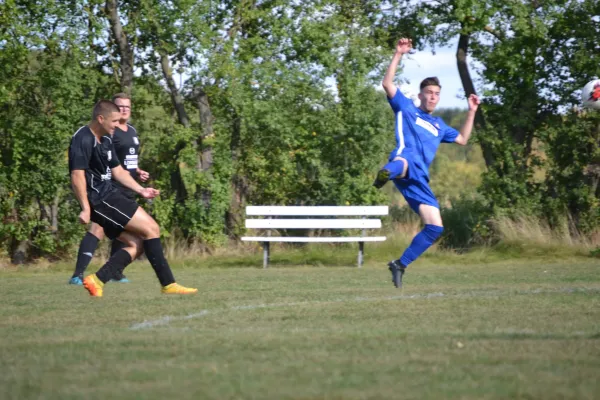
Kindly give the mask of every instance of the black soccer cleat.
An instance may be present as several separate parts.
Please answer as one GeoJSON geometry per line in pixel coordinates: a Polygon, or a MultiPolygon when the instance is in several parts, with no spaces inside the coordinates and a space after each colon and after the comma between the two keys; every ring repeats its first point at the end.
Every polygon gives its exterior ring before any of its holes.
{"type": "Polygon", "coordinates": [[[377,174],[375,181],[374,180],[373,186],[377,188],[378,189],[382,188],[388,181],[390,177],[390,171],[386,169],[381,169],[377,174]]]}
{"type": "Polygon", "coordinates": [[[395,260],[388,263],[388,268],[390,271],[392,275],[392,281],[395,287],[397,288],[401,288],[402,286],[402,279],[406,269],[407,268],[398,261],[399,260],[395,260]]]}

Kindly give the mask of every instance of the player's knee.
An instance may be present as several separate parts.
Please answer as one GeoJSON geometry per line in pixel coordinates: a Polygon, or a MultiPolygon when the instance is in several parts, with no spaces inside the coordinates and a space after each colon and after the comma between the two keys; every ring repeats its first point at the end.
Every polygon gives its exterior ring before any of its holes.
{"type": "Polygon", "coordinates": [[[394,158],[393,162],[401,162],[402,164],[402,168],[401,173],[395,178],[397,179],[401,179],[406,177],[408,168],[408,161],[404,158],[399,156],[394,158]]]}
{"type": "Polygon", "coordinates": [[[429,225],[426,225],[423,231],[432,242],[436,241],[439,237],[443,234],[444,228],[443,226],[435,225],[427,224],[429,225]]]}
{"type": "Polygon", "coordinates": [[[160,228],[156,221],[155,220],[151,218],[147,225],[146,224],[145,233],[145,240],[149,239],[156,238],[160,237],[160,228]]]}
{"type": "Polygon", "coordinates": [[[95,223],[93,223],[90,228],[89,232],[99,240],[102,240],[104,237],[104,232],[103,228],[99,225],[95,223]]]}

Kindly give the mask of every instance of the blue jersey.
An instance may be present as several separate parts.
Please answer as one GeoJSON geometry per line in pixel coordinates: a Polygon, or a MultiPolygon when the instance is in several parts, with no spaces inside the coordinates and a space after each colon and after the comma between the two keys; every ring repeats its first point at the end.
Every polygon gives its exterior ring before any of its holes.
{"type": "MultiPolygon", "coordinates": [[[[389,159],[399,156],[406,158],[410,158],[415,167],[421,170],[419,174],[429,181],[429,167],[433,160],[440,143],[453,143],[459,134],[457,130],[445,124],[442,118],[433,116],[416,107],[412,101],[397,90],[393,98],[387,98],[395,114],[395,129],[397,144],[389,159]]],[[[416,171],[410,172],[415,176],[416,171]]]]}

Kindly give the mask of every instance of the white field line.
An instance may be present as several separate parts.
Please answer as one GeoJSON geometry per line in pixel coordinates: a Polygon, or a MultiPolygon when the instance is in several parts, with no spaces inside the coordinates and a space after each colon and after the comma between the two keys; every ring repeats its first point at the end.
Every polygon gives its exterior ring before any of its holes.
{"type": "Polygon", "coordinates": [[[211,310],[203,309],[198,312],[182,316],[166,316],[152,320],[146,320],[140,323],[136,323],[130,326],[130,330],[138,330],[149,329],[154,327],[168,325],[173,322],[205,317],[205,316],[230,311],[252,310],[268,308],[275,308],[299,306],[322,305],[341,303],[352,303],[419,299],[444,298],[475,298],[496,297],[510,295],[530,295],[560,293],[583,293],[600,292],[600,288],[570,287],[572,288],[540,289],[510,291],[494,290],[476,291],[448,294],[437,292],[407,295],[402,295],[382,297],[359,297],[318,301],[310,301],[279,303],[258,304],[233,306],[228,308],[211,310]]]}

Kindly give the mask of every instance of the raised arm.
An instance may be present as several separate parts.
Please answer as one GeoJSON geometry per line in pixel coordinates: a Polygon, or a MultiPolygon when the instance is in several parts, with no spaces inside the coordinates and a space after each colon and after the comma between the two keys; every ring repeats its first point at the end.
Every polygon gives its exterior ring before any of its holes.
{"type": "Polygon", "coordinates": [[[399,62],[400,63],[402,56],[410,51],[412,47],[412,41],[407,38],[401,38],[398,42],[396,46],[396,50],[391,62],[387,70],[383,80],[382,85],[389,99],[395,96],[397,89],[396,85],[394,83],[394,77],[396,73],[399,62]]]}
{"type": "Polygon", "coordinates": [[[89,223],[90,219],[91,210],[87,194],[86,185],[85,170],[73,170],[71,173],[71,182],[72,186],[75,196],[78,201],[80,205],[82,210],[79,216],[79,219],[82,224],[86,224],[89,223]]]}
{"type": "Polygon", "coordinates": [[[459,135],[455,138],[455,143],[462,145],[466,145],[471,135],[475,117],[480,101],[477,95],[471,94],[468,99],[469,108],[466,120],[459,132],[459,135]]]}

